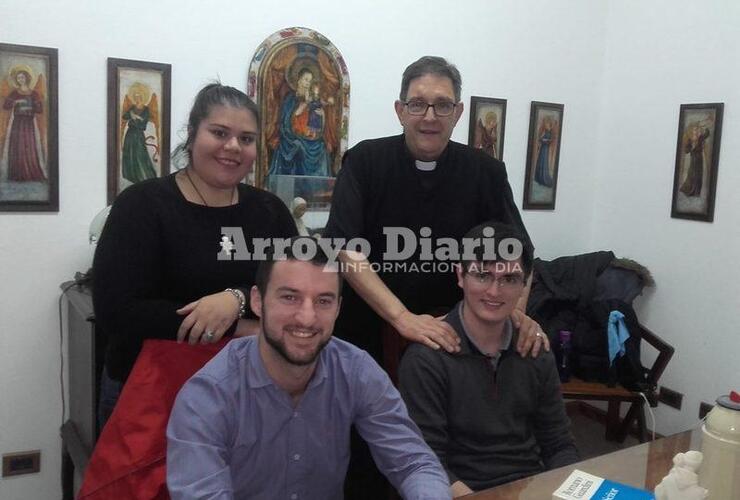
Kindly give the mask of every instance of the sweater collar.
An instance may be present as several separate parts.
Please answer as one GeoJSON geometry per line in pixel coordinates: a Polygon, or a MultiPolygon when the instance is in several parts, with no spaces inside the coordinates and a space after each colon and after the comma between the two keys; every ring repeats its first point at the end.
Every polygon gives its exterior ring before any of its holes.
{"type": "Polygon", "coordinates": [[[449,323],[460,337],[461,341],[460,348],[461,346],[460,354],[477,355],[481,355],[487,357],[495,356],[510,351],[516,340],[518,333],[514,328],[511,320],[507,319],[504,328],[504,335],[502,341],[502,346],[498,353],[485,353],[480,350],[473,340],[468,334],[462,320],[462,314],[463,302],[461,299],[455,306],[446,316],[445,321],[449,323]]]}

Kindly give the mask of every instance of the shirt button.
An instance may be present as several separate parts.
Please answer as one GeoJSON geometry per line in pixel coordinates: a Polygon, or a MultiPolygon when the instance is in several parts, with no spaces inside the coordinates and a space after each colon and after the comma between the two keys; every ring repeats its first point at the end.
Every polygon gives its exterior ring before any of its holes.
{"type": "Polygon", "coordinates": [[[291,493],[291,497],[290,495],[291,500],[297,500],[298,498],[298,494],[294,493],[292,495],[291,493]]]}
{"type": "Polygon", "coordinates": [[[294,412],[293,414],[293,418],[297,418],[298,416],[298,412],[294,412]]]}
{"type": "Polygon", "coordinates": [[[294,460],[297,461],[300,459],[300,454],[294,454],[293,457],[294,460]]]}

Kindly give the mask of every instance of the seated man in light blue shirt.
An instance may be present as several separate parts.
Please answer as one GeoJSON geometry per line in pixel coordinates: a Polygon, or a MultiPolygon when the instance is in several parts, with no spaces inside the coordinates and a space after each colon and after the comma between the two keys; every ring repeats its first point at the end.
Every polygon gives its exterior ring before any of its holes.
{"type": "Polygon", "coordinates": [[[341,499],[349,455],[350,427],[353,423],[367,443],[380,470],[406,499],[451,499],[446,473],[408,415],[406,407],[386,374],[367,353],[331,335],[339,309],[341,278],[318,247],[313,259],[297,258],[293,250],[303,244],[317,248],[311,239],[298,237],[282,256],[274,255],[261,263],[250,296],[250,308],[261,318],[259,335],[233,340],[183,387],[176,399],[167,430],[167,481],[172,500],[203,498],[214,500],[239,498],[262,499],[341,499]]]}

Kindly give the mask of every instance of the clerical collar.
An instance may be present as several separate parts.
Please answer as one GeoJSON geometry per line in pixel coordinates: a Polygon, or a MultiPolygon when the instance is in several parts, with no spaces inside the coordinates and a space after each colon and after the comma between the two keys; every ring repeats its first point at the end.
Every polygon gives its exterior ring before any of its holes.
{"type": "Polygon", "coordinates": [[[419,160],[415,160],[415,165],[418,170],[427,172],[435,170],[435,169],[437,165],[437,161],[431,161],[427,162],[419,160]]]}

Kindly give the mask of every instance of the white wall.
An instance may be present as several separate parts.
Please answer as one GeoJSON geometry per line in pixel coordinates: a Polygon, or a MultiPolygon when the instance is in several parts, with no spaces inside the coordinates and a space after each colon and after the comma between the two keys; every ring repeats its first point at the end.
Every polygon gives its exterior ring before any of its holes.
{"type": "MultiPolygon", "coordinates": [[[[400,131],[392,109],[404,67],[422,54],[440,54],[457,63],[463,75],[463,102],[473,95],[508,98],[505,156],[517,203],[521,203],[530,100],[565,103],[565,114],[556,212],[524,212],[524,218],[543,258],[609,247],[642,261],[654,271],[660,288],[642,307],[645,321],[676,343],[679,353],[666,378],[670,386],[687,393],[687,408],[728,390],[720,384],[689,382],[696,366],[714,359],[700,350],[730,340],[733,293],[720,297],[718,290],[737,291],[736,269],[703,268],[698,242],[702,237],[725,261],[738,246],[731,194],[738,180],[730,160],[737,157],[736,126],[732,105],[737,96],[737,34],[729,30],[739,14],[728,0],[713,15],[688,2],[617,2],[522,0],[372,2],[296,1],[286,5],[264,2],[131,1],[118,3],[82,1],[7,1],[0,19],[0,41],[59,48],[60,213],[56,214],[0,214],[0,452],[41,448],[42,473],[0,481],[0,499],[42,499],[59,498],[59,346],[56,307],[58,284],[89,265],[90,251],[86,244],[88,222],[105,203],[106,57],[116,57],[172,63],[172,138],[175,145],[195,91],[213,77],[244,89],[247,69],[254,50],[264,38],[280,28],[297,25],[315,28],[333,41],[348,63],[351,85],[350,143],[400,131]],[[725,122],[716,222],[712,225],[668,219],[677,109],[680,102],[725,100],[725,122]],[[701,331],[702,347],[692,340],[701,331]],[[688,23],[692,18],[700,21],[694,29],[688,23]]],[[[683,420],[661,421],[660,432],[676,430],[689,419],[685,411],[683,420]]],[[[454,140],[467,142],[467,111],[455,131],[454,140]]],[[[725,376],[737,378],[725,354],[725,376]]]]}
{"type": "Polygon", "coordinates": [[[713,402],[718,395],[740,388],[740,342],[737,334],[740,288],[740,268],[735,264],[740,250],[740,199],[737,194],[740,183],[740,66],[740,4],[734,1],[689,2],[632,0],[610,3],[598,152],[598,172],[594,188],[593,223],[590,245],[594,248],[610,248],[620,255],[631,256],[648,267],[655,276],[658,288],[638,301],[641,320],[676,347],[676,353],[661,382],[685,395],[681,412],[662,405],[656,411],[659,433],[670,433],[685,429],[697,423],[700,401],[713,402]],[[670,218],[679,108],[681,103],[725,102],[714,223],[697,222],[670,218]]]}

